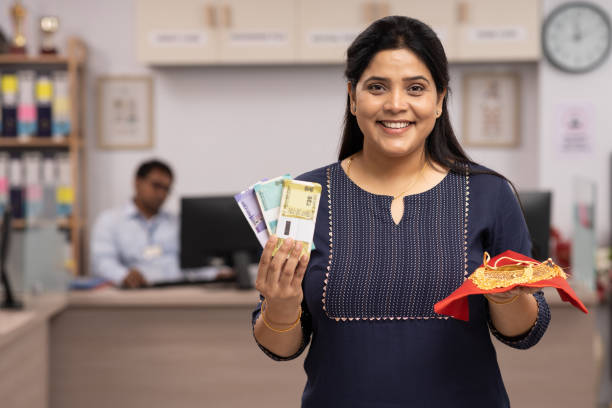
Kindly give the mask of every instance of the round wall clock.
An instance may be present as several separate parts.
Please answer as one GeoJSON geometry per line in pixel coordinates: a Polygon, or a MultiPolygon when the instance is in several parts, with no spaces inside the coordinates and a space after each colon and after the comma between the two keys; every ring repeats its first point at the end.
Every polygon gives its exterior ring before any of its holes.
{"type": "Polygon", "coordinates": [[[604,62],[610,52],[612,37],[612,28],[608,14],[598,6],[585,2],[573,2],[564,4],[553,10],[551,14],[545,20],[542,33],[542,43],[545,56],[555,67],[567,72],[580,73],[592,70],[604,62]]]}

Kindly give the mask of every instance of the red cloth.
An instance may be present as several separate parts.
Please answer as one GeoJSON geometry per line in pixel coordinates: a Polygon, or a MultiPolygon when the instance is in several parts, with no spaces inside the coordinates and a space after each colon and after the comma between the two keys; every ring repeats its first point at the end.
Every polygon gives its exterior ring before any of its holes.
{"type": "MultiPolygon", "coordinates": [[[[434,311],[439,314],[446,315],[465,321],[469,321],[469,315],[468,296],[478,294],[494,293],[505,292],[517,286],[534,287],[552,287],[556,288],[562,300],[571,304],[585,313],[589,312],[578,298],[573,290],[564,278],[559,276],[550,279],[546,279],[531,283],[513,284],[503,288],[497,288],[489,290],[480,289],[468,277],[461,286],[447,297],[434,305],[434,311]]],[[[497,259],[505,256],[520,260],[535,262],[537,261],[518,253],[511,251],[505,251],[488,262],[494,265],[497,259]]],[[[503,259],[495,264],[501,266],[516,264],[517,263],[507,259],[503,259]]]]}

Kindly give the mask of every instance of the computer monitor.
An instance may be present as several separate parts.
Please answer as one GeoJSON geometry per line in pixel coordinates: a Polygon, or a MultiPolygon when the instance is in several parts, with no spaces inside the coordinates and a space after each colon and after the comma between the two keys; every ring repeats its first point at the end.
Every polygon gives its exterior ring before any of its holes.
{"type": "Polygon", "coordinates": [[[261,248],[259,243],[244,217],[233,196],[210,196],[206,197],[185,197],[181,199],[180,263],[182,268],[195,268],[209,265],[212,258],[219,257],[224,258],[227,264],[234,268],[239,288],[251,288],[252,285],[248,270],[249,263],[256,262],[261,248]]]}
{"type": "Polygon", "coordinates": [[[532,239],[533,248],[532,249],[532,257],[537,260],[542,261],[549,257],[549,242],[551,219],[551,204],[552,196],[551,192],[545,191],[525,191],[519,193],[519,197],[523,206],[525,219],[532,239]]]}
{"type": "Polygon", "coordinates": [[[6,265],[8,258],[8,254],[10,246],[10,242],[12,217],[12,211],[10,206],[6,206],[2,219],[2,223],[0,226],[0,277],[4,291],[4,300],[1,306],[2,308],[11,309],[19,309],[23,307],[22,303],[16,300],[13,294],[8,275],[6,265]]]}

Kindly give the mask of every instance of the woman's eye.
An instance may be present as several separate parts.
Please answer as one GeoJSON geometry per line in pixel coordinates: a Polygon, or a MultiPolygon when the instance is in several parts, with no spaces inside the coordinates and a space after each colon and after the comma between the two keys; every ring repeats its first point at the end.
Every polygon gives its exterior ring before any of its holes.
{"type": "Polygon", "coordinates": [[[420,85],[411,85],[408,89],[409,92],[412,93],[420,93],[424,91],[424,87],[420,85]]]}
{"type": "Polygon", "coordinates": [[[384,89],[384,87],[380,84],[372,84],[368,85],[368,90],[376,92],[383,91],[384,89]]]}

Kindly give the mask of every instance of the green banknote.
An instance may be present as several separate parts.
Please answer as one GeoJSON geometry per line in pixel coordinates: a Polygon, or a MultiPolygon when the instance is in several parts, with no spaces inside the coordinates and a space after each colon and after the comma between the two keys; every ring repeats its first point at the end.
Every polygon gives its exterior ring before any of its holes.
{"type": "Polygon", "coordinates": [[[291,179],[289,173],[275,178],[255,184],[253,188],[258,202],[261,209],[265,224],[270,235],[275,233],[278,219],[283,188],[283,181],[291,179]]]}

